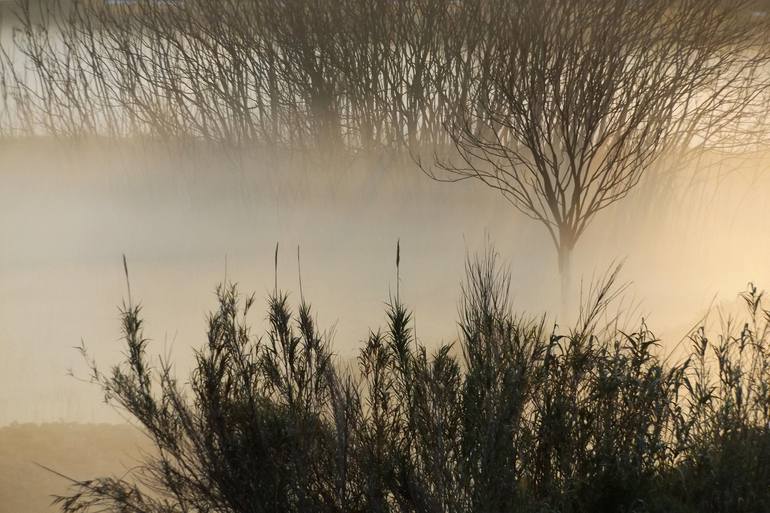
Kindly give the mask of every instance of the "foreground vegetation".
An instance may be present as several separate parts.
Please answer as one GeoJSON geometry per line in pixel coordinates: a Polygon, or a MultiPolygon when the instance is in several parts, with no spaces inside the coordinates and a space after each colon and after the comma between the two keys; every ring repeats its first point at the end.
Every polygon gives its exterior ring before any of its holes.
{"type": "Polygon", "coordinates": [[[675,362],[661,356],[657,339],[643,323],[635,330],[624,330],[609,313],[617,272],[594,289],[573,329],[551,328],[546,319],[516,316],[508,306],[509,275],[497,265],[493,251],[469,262],[460,300],[459,340],[430,350],[413,336],[410,312],[396,294],[387,305],[387,327],[369,334],[352,369],[338,364],[302,293],[296,311],[278,288],[269,296],[267,336],[255,338],[244,320],[255,299],[240,295],[235,284],[218,288],[219,307],[208,319],[208,343],[196,352],[196,366],[187,380],[178,380],[168,359],[153,365],[143,333],[140,307],[129,300],[122,310],[126,361],[104,373],[91,361],[92,376],[111,402],[125,409],[146,430],[156,450],[128,476],[75,482],[69,496],[56,499],[63,512],[110,511],[130,512],[391,511],[436,512],[536,511],[583,512],[603,511],[730,512],[767,511],[770,506],[770,357],[770,313],[762,307],[762,294],[752,287],[743,295],[747,309],[745,323],[725,323],[722,333],[713,337],[703,328],[692,333],[686,357],[675,362]]]}

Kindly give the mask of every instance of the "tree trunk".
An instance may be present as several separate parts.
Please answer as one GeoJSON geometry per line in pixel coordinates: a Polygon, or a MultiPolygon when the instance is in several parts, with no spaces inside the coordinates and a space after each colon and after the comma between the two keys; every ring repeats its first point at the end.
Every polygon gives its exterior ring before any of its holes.
{"type": "Polygon", "coordinates": [[[560,319],[562,324],[566,324],[570,322],[571,309],[572,305],[571,296],[572,288],[571,275],[571,260],[572,254],[575,244],[575,240],[572,231],[568,228],[562,228],[560,231],[560,241],[557,249],[558,257],[558,266],[561,284],[561,306],[560,319]]]}

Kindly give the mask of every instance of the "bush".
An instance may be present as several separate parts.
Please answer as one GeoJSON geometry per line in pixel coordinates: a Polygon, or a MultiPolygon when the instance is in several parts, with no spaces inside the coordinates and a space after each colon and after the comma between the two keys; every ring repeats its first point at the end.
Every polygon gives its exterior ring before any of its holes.
{"type": "Polygon", "coordinates": [[[730,324],[712,341],[703,328],[692,334],[690,356],[675,364],[659,355],[659,342],[645,324],[628,333],[607,312],[615,293],[616,271],[594,290],[574,328],[563,333],[545,319],[516,316],[508,304],[510,276],[498,266],[493,250],[469,262],[460,302],[459,341],[430,350],[412,335],[410,313],[397,295],[387,304],[387,327],[369,334],[352,370],[338,365],[304,298],[293,312],[286,295],[276,290],[268,300],[268,329],[265,338],[253,337],[244,319],[255,298],[242,296],[234,284],[218,287],[218,309],[209,317],[207,345],[196,352],[196,365],[186,384],[180,384],[167,360],[153,367],[142,331],[141,308],[130,301],[122,308],[126,360],[105,374],[91,361],[92,378],[112,401],[136,419],[154,442],[155,452],[130,476],[74,482],[71,495],[55,499],[65,513],[96,511],[137,512],[468,512],[532,511],[539,512],[767,511],[770,506],[770,360],[768,354],[770,315],[762,306],[762,296],[753,285],[743,296],[749,311],[741,331],[730,324]]]}

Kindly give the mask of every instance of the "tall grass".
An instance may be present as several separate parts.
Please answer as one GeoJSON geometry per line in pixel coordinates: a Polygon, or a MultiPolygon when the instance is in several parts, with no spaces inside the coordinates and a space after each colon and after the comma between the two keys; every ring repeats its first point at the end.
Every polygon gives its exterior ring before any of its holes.
{"type": "Polygon", "coordinates": [[[55,499],[63,512],[397,512],[656,512],[750,512],[770,509],[770,362],[770,313],[763,307],[762,295],[753,285],[743,296],[747,311],[742,322],[726,322],[720,333],[712,335],[702,328],[691,334],[688,354],[678,362],[662,356],[659,341],[644,323],[627,331],[609,314],[618,272],[610,273],[585,303],[579,321],[569,331],[550,325],[546,317],[516,316],[509,303],[510,275],[498,264],[493,250],[467,263],[467,276],[460,295],[458,341],[430,348],[414,338],[411,313],[397,294],[387,305],[385,327],[369,332],[351,369],[339,364],[303,295],[295,309],[277,287],[267,300],[268,333],[258,338],[251,333],[245,317],[256,301],[230,284],[218,287],[218,306],[208,319],[208,344],[196,351],[196,367],[183,382],[174,375],[172,361],[150,359],[139,306],[129,301],[122,309],[126,361],[104,372],[91,360],[92,377],[111,402],[121,407],[138,422],[154,443],[155,451],[128,476],[74,482],[70,496],[55,499]]]}

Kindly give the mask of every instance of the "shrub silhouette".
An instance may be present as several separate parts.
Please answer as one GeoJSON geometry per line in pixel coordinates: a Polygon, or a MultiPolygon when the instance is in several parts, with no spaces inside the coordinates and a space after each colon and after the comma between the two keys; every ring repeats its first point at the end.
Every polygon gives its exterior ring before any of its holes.
{"type": "Polygon", "coordinates": [[[304,296],[295,311],[277,287],[268,300],[268,331],[263,338],[253,336],[245,320],[255,296],[242,296],[234,284],[218,287],[218,308],[208,319],[208,344],[196,352],[196,366],[184,385],[175,377],[169,360],[152,366],[143,332],[140,307],[129,301],[122,309],[126,361],[104,373],[90,360],[92,377],[110,400],[134,417],[153,441],[156,450],[130,476],[74,482],[70,495],[54,499],[65,513],[100,511],[155,513],[178,512],[466,512],[539,511],[545,512],[766,511],[770,504],[770,401],[768,345],[770,314],[762,307],[762,295],[752,285],[744,295],[748,318],[740,331],[731,322],[712,340],[703,328],[691,334],[689,354],[679,363],[660,356],[657,340],[644,323],[631,332],[623,330],[608,308],[616,294],[617,270],[595,287],[574,328],[563,332],[543,318],[515,316],[509,304],[510,275],[497,264],[494,250],[468,262],[460,300],[459,341],[430,350],[413,337],[410,312],[397,295],[388,302],[386,328],[370,332],[352,368],[346,369],[334,359],[328,335],[319,330],[304,296]]]}

